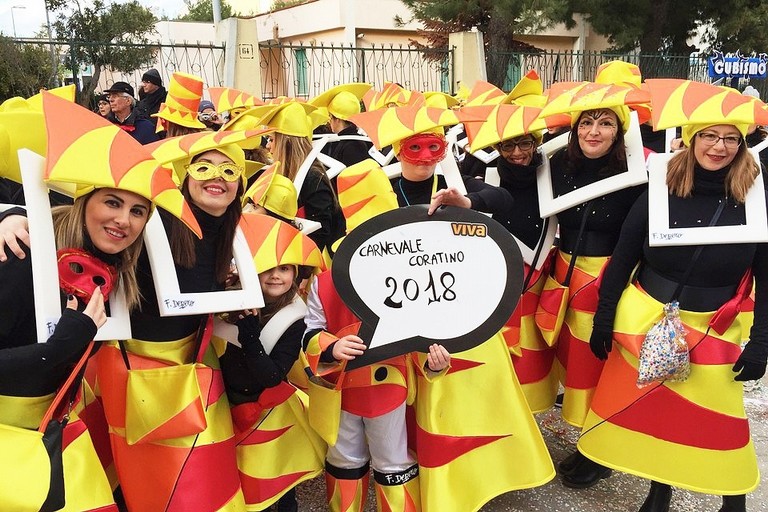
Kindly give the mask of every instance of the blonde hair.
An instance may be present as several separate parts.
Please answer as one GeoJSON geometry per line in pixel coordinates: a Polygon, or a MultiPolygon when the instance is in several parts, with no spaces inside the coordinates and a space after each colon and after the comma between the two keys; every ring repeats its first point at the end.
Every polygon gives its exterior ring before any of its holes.
{"type": "MultiPolygon", "coordinates": [[[[273,160],[281,162],[281,173],[292,181],[294,181],[299,169],[306,158],[312,150],[311,142],[307,138],[303,137],[288,135],[277,132],[272,135],[272,147],[271,151],[273,160]]],[[[316,161],[311,166],[325,175],[324,168],[316,161]]]]}
{"type": "MultiPolygon", "coordinates": [[[[746,145],[743,141],[738,149],[725,179],[725,189],[727,197],[731,197],[739,203],[744,203],[748,192],[760,171],[759,167],[747,149],[746,145]]],[[[698,139],[694,136],[691,140],[691,146],[677,152],[668,162],[666,182],[670,193],[676,196],[683,198],[691,196],[694,186],[694,168],[697,163],[694,150],[698,139]]]]}
{"type": "MultiPolygon", "coordinates": [[[[52,209],[56,248],[74,248],[85,249],[85,218],[86,206],[95,191],[92,191],[86,195],[76,199],[73,205],[58,206],[52,209]]],[[[128,308],[132,310],[139,305],[141,297],[135,271],[139,256],[143,246],[143,237],[141,233],[132,244],[119,253],[119,262],[116,266],[118,277],[118,286],[124,291],[128,308]]]]}

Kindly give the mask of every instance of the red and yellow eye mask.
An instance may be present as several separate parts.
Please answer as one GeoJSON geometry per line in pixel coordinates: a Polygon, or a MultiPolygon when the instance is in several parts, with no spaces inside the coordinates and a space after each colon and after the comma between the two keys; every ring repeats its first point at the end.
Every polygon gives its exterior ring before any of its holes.
{"type": "Polygon", "coordinates": [[[400,151],[397,157],[402,161],[416,165],[434,165],[440,162],[445,156],[447,147],[447,143],[444,136],[434,133],[420,133],[407,138],[400,142],[400,151]]]}
{"type": "Polygon", "coordinates": [[[189,176],[198,181],[203,181],[220,178],[228,182],[235,182],[239,180],[244,171],[243,167],[231,162],[226,162],[218,165],[208,162],[201,161],[188,164],[185,168],[189,176]]]}

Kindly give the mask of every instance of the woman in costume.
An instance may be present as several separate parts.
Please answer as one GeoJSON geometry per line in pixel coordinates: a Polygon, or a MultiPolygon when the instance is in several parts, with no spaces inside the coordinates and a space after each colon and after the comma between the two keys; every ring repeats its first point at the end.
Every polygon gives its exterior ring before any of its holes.
{"type": "MultiPolygon", "coordinates": [[[[501,155],[496,161],[500,187],[508,191],[514,200],[511,208],[506,211],[494,214],[492,218],[500,223],[521,242],[538,256],[537,260],[545,259],[551,248],[551,240],[547,246],[536,247],[546,243],[551,222],[556,222],[555,218],[545,220],[540,218],[536,176],[537,169],[543,158],[537,150],[545,124],[539,118],[540,108],[502,104],[491,108],[489,115],[482,116],[488,121],[476,122],[464,121],[472,152],[492,145],[501,155]],[[525,125],[523,119],[534,119],[533,124],[525,125]]],[[[553,369],[555,350],[546,343],[534,322],[534,314],[548,268],[538,269],[526,264],[523,295],[503,334],[511,353],[514,367],[532,412],[537,413],[549,409],[554,403],[558,388],[557,376],[553,369]]],[[[467,113],[473,108],[466,108],[467,113]]]]}
{"type": "Polygon", "coordinates": [[[309,235],[322,252],[345,233],[344,217],[338,205],[337,198],[323,167],[318,161],[306,162],[312,148],[311,138],[313,128],[328,119],[317,108],[307,104],[294,101],[289,101],[278,105],[267,105],[255,107],[242,114],[240,118],[233,123],[232,127],[262,125],[272,127],[276,132],[267,139],[267,149],[271,152],[273,162],[280,162],[280,173],[292,180],[298,192],[298,208],[300,217],[320,223],[321,228],[309,235]],[[305,172],[300,172],[303,166],[308,166],[305,172]]]}
{"type": "MultiPolygon", "coordinates": [[[[768,243],[718,243],[716,237],[705,245],[649,246],[649,210],[658,201],[669,201],[669,218],[664,228],[699,228],[703,226],[739,226],[746,223],[745,200],[761,170],[744,143],[748,125],[754,122],[751,108],[748,115],[736,108],[740,95],[704,84],[668,80],[650,81],[650,86],[655,125],[666,113],[680,111],[679,102],[704,106],[680,120],[685,148],[674,154],[666,165],[667,194],[641,196],[630,211],[603,279],[590,344],[597,358],[607,359],[578,446],[584,454],[602,464],[652,480],[650,493],[640,509],[644,512],[669,510],[673,485],[698,492],[723,495],[723,512],[746,511],[745,495],[759,484],[757,462],[744,409],[741,381],[759,379],[765,372],[768,350],[768,243]],[[684,381],[659,380],[639,388],[640,349],[648,329],[661,317],[663,305],[677,297],[690,355],[690,376],[684,381]],[[741,331],[738,305],[749,293],[752,273],[756,282],[754,321],[746,347],[740,351],[741,331]],[[639,263],[639,269],[628,286],[630,275],[639,263]],[[656,87],[657,82],[675,83],[671,86],[656,87]],[[727,110],[718,106],[733,101],[727,110]]],[[[753,200],[765,202],[764,191],[758,190],[753,200]]]]}
{"type": "MultiPolygon", "coordinates": [[[[602,363],[591,355],[588,344],[591,328],[588,318],[592,315],[597,305],[597,278],[612,253],[628,210],[643,190],[645,186],[634,186],[618,190],[566,209],[558,213],[560,244],[552,262],[551,276],[560,286],[564,285],[571,265],[572,273],[568,287],[568,298],[561,330],[553,341],[557,346],[556,367],[565,390],[562,405],[562,419],[581,428],[602,368],[602,363]]],[[[630,111],[623,101],[606,102],[608,106],[600,108],[600,104],[572,113],[572,126],[567,146],[550,157],[552,192],[554,198],[595,183],[605,178],[628,172],[624,133],[629,129],[630,111]]],[[[610,470],[596,464],[576,451],[558,464],[565,485],[576,488],[590,487],[610,475],[610,470]]],[[[546,304],[547,285],[541,295],[539,310],[546,304]]],[[[565,92],[559,97],[568,99],[572,92],[565,92]]],[[[556,97],[550,104],[555,107],[559,102],[556,97]]],[[[542,326],[537,312],[537,325],[542,326]]],[[[548,115],[549,104],[543,112],[548,115]]],[[[588,84],[598,88],[607,86],[588,84]]]]}
{"type": "Polygon", "coordinates": [[[278,512],[290,512],[299,510],[294,486],[323,472],[325,445],[308,424],[306,395],[299,391],[285,379],[299,357],[305,325],[306,306],[298,294],[299,266],[324,267],[322,255],[310,239],[285,222],[264,215],[245,213],[240,223],[251,248],[259,276],[265,307],[259,310],[245,310],[236,319],[238,345],[230,343],[221,357],[222,371],[235,425],[239,466],[247,510],[263,510],[276,502],[278,512]]]}
{"type": "MultiPolygon", "coordinates": [[[[103,137],[97,141],[105,150],[103,155],[129,147],[135,157],[129,164],[122,158],[90,158],[88,172],[62,153],[84,151],[86,142],[72,137],[70,120],[73,114],[82,116],[85,111],[75,104],[46,93],[43,97],[49,141],[69,137],[70,142],[62,146],[51,145],[47,158],[46,179],[77,189],[74,205],[56,207],[52,212],[56,247],[58,251],[61,303],[67,306],[46,343],[36,343],[35,299],[33,295],[31,258],[27,247],[23,258],[9,252],[7,260],[0,264],[2,314],[0,327],[0,423],[26,429],[36,429],[54,394],[73,372],[73,368],[85,353],[98,328],[106,322],[105,301],[110,289],[115,289],[124,294],[128,308],[135,311],[141,299],[135,273],[137,260],[143,245],[142,235],[154,203],[181,212],[184,203],[168,172],[123,131],[92,114],[90,128],[101,127],[103,137]]],[[[65,438],[69,438],[63,450],[65,504],[57,509],[74,511],[97,510],[116,510],[110,487],[85,426],[74,411],[66,412],[72,391],[72,387],[65,394],[63,410],[54,411],[54,419],[69,413],[65,438]]],[[[10,453],[4,450],[3,487],[13,495],[0,494],[0,508],[7,510],[39,510],[46,496],[39,493],[39,474],[26,474],[13,455],[13,446],[6,446],[10,453]]],[[[95,142],[92,136],[87,143],[89,151],[93,151],[95,142]]],[[[80,384],[75,377],[74,389],[80,384]]]]}

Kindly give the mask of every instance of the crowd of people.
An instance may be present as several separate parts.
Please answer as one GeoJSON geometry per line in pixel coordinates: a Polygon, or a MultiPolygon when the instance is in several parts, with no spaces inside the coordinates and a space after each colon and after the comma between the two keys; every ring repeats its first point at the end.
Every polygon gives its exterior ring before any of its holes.
{"type": "MultiPolygon", "coordinates": [[[[307,101],[295,98],[261,99],[233,88],[207,87],[198,76],[174,72],[166,88],[157,69],[144,72],[138,102],[131,84],[117,81],[98,96],[92,113],[74,103],[74,89],[63,88],[5,102],[31,116],[25,137],[11,131],[0,166],[0,283],[0,382],[1,510],[301,511],[294,488],[301,482],[324,474],[329,511],[363,511],[372,475],[378,511],[474,511],[502,493],[545,485],[559,473],[563,486],[586,489],[620,471],[649,480],[650,488],[640,512],[668,512],[675,488],[723,496],[722,512],[746,511],[746,496],[760,484],[756,456],[743,403],[742,381],[761,379],[768,359],[768,227],[765,170],[752,144],[760,144],[768,108],[754,93],[685,80],[643,80],[637,66],[617,60],[600,66],[592,82],[544,84],[532,70],[508,93],[481,81],[460,97],[387,85],[341,84],[307,101]],[[484,212],[513,236],[523,256],[522,291],[513,314],[496,334],[469,350],[453,350],[449,341],[350,370],[346,367],[369,348],[356,313],[343,301],[330,270],[338,244],[361,224],[391,210],[425,204],[426,216],[446,207],[484,212]],[[53,242],[57,258],[60,318],[43,318],[38,283],[44,271],[31,254],[48,246],[28,233],[40,217],[25,208],[24,180],[36,180],[17,150],[27,148],[46,158],[38,180],[50,189],[53,242]],[[558,405],[564,420],[581,431],[576,451],[554,464],[534,416],[558,405]],[[680,332],[664,331],[684,347],[686,375],[666,372],[644,381],[646,368],[663,366],[671,357],[649,333],[672,314],[680,332]],[[98,335],[122,307],[130,319],[122,337],[98,335]],[[679,128],[679,150],[658,146],[660,132],[679,128]],[[19,435],[33,433],[34,458],[19,435]],[[170,249],[171,260],[162,268],[158,254],[170,249]],[[64,430],[56,438],[51,419],[64,430]]],[[[485,275],[478,268],[473,294],[483,294],[485,275]]]]}

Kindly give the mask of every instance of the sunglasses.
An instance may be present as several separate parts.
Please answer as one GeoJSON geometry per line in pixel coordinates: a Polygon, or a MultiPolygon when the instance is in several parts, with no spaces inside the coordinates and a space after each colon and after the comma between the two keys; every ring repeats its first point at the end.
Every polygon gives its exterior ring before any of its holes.
{"type": "Polygon", "coordinates": [[[197,162],[187,165],[185,168],[190,177],[199,181],[203,181],[213,179],[219,177],[228,182],[236,182],[242,175],[244,170],[242,167],[230,162],[226,162],[218,165],[208,162],[197,162]]]}

